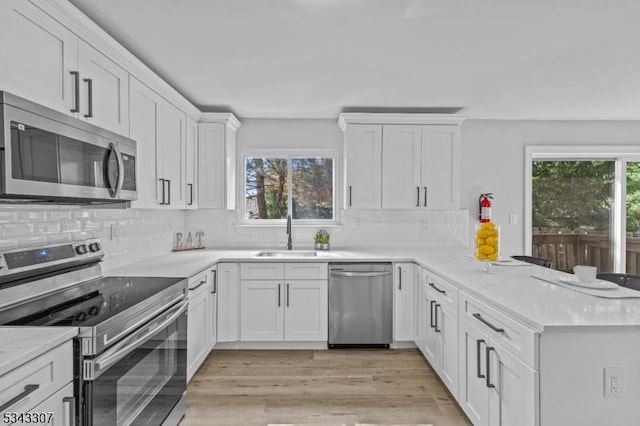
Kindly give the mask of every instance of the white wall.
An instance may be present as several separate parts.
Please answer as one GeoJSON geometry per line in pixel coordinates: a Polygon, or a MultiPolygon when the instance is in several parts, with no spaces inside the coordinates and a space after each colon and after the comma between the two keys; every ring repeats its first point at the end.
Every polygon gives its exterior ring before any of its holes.
{"type": "Polygon", "coordinates": [[[590,121],[524,121],[468,120],[462,126],[461,193],[461,208],[470,210],[472,223],[477,215],[477,202],[480,193],[490,192],[494,194],[493,220],[501,226],[501,255],[520,254],[524,253],[524,159],[526,145],[624,145],[640,143],[640,122],[590,121]],[[509,213],[518,213],[518,225],[508,225],[509,213]]]}

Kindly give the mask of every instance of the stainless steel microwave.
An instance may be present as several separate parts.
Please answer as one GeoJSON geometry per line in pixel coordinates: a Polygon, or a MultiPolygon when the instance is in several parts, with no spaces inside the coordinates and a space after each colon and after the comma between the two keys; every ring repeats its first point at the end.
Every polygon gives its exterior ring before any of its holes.
{"type": "Polygon", "coordinates": [[[0,201],[79,203],[102,203],[125,202],[136,199],[136,142],[81,120],[5,92],[0,92],[0,118],[2,125],[0,139],[0,201]]]}

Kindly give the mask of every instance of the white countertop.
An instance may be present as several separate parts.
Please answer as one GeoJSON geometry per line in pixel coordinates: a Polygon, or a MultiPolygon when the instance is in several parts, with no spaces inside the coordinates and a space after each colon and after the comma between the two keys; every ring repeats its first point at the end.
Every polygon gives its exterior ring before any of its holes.
{"type": "Polygon", "coordinates": [[[78,329],[73,327],[0,327],[0,358],[0,376],[5,374],[23,364],[43,354],[57,346],[73,338],[78,334],[78,329]]]}
{"type": "Polygon", "coordinates": [[[565,273],[534,266],[493,266],[491,273],[482,273],[480,262],[469,257],[470,249],[442,249],[370,250],[332,250],[328,252],[319,252],[317,257],[282,258],[254,257],[259,250],[221,250],[211,249],[171,253],[108,271],[108,275],[188,277],[220,262],[323,262],[376,261],[415,262],[437,274],[459,288],[493,305],[538,331],[556,327],[595,326],[640,326],[640,299],[607,299],[591,296],[530,277],[535,272],[561,275],[565,273]]]}

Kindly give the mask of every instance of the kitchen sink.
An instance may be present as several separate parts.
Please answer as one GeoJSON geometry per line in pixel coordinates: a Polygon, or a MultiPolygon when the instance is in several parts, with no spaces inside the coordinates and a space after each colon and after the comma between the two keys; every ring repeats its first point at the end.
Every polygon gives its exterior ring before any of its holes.
{"type": "Polygon", "coordinates": [[[301,257],[313,257],[317,256],[317,252],[313,251],[291,250],[263,250],[258,252],[255,256],[258,257],[280,257],[285,258],[292,257],[290,258],[301,257]]]}

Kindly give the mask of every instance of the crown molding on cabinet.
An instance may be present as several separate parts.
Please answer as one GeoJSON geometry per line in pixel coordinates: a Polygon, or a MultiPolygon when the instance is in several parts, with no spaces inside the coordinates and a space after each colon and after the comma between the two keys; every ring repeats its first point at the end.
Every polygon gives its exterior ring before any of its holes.
{"type": "Polygon", "coordinates": [[[240,126],[241,126],[241,122],[236,118],[234,114],[230,113],[202,113],[199,122],[202,123],[220,123],[224,124],[233,131],[237,131],[240,126]]]}
{"type": "Polygon", "coordinates": [[[459,114],[441,114],[419,113],[340,113],[338,121],[338,125],[345,132],[347,124],[412,124],[435,125],[461,125],[467,117],[459,114]]]}
{"type": "Polygon", "coordinates": [[[68,1],[50,0],[38,0],[37,2],[33,1],[34,5],[40,8],[71,31],[105,55],[132,75],[155,90],[168,101],[184,111],[193,119],[198,120],[202,112],[191,103],[181,94],[162,79],[152,70],[114,39],[94,22],[68,1]]]}

